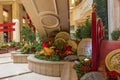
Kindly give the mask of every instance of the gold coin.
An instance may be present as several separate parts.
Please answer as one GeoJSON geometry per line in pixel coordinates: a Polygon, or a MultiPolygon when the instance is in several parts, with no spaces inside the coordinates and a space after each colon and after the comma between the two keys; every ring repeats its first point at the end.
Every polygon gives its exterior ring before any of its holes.
{"type": "Polygon", "coordinates": [[[55,39],[61,38],[65,40],[66,41],[67,41],[71,38],[70,37],[69,33],[65,32],[59,32],[55,37],[55,39]]]}

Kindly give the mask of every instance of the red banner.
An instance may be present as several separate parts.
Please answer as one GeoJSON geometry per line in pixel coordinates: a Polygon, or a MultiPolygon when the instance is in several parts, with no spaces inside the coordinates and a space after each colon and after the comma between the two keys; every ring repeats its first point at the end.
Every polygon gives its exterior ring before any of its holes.
{"type": "Polygon", "coordinates": [[[8,32],[15,31],[15,28],[9,28],[5,29],[0,29],[0,32],[8,32]]]}
{"type": "Polygon", "coordinates": [[[0,24],[0,27],[7,27],[5,26],[10,27],[11,27],[15,25],[15,23],[6,23],[4,24],[0,24]]]}

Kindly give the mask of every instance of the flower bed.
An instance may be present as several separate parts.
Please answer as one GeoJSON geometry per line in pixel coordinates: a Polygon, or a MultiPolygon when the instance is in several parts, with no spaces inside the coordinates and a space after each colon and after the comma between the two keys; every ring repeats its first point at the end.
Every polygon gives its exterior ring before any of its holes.
{"type": "Polygon", "coordinates": [[[77,50],[73,49],[73,47],[71,45],[64,41],[65,40],[60,38],[59,40],[53,40],[43,41],[41,47],[42,45],[42,50],[38,52],[37,51],[35,57],[42,60],[53,61],[57,61],[64,60],[65,57],[69,55],[75,55],[75,51],[77,50]]]}
{"type": "Polygon", "coordinates": [[[73,59],[73,58],[72,54],[76,56],[75,52],[76,54],[77,45],[74,41],[70,40],[70,37],[68,33],[64,32],[59,32],[61,33],[58,33],[56,37],[54,38],[56,39],[49,39],[43,40],[41,44],[38,45],[42,48],[38,50],[36,50],[35,55],[30,55],[28,58],[28,65],[30,70],[37,73],[49,76],[54,76],[61,77],[62,80],[63,80],[63,77],[66,80],[73,80],[73,77],[75,80],[75,75],[76,75],[73,69],[73,64],[74,64],[73,62],[65,61],[66,58],[66,61],[68,57],[73,59]],[[63,74],[67,74],[67,76],[65,75],[63,74]],[[69,75],[70,70],[71,72],[69,75]],[[73,76],[74,74],[74,78],[73,76]]]}

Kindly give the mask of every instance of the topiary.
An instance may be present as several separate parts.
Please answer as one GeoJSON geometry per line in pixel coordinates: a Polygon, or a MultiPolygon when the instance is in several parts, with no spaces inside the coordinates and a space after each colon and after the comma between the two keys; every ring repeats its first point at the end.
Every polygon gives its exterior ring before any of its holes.
{"type": "Polygon", "coordinates": [[[116,29],[118,30],[114,30],[111,34],[113,40],[118,40],[120,36],[120,29],[116,29]]]}
{"type": "Polygon", "coordinates": [[[25,39],[23,40],[27,42],[31,42],[35,41],[36,37],[36,36],[33,30],[27,25],[26,25],[21,28],[21,32],[22,38],[25,39]]]}
{"type": "Polygon", "coordinates": [[[86,20],[85,24],[77,27],[79,28],[76,30],[76,38],[80,39],[85,38],[91,38],[91,23],[89,19],[89,16],[86,20]]]}

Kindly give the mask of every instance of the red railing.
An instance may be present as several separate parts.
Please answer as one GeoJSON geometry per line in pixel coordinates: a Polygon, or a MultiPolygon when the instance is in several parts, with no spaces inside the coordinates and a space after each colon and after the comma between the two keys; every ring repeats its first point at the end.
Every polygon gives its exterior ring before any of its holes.
{"type": "Polygon", "coordinates": [[[15,23],[6,23],[4,24],[0,24],[0,27],[8,27],[6,28],[0,28],[0,32],[8,32],[15,31],[15,29],[11,27],[15,25],[15,23]]]}
{"type": "MultiPolygon", "coordinates": [[[[104,38],[104,29],[102,21],[100,18],[97,18],[97,14],[95,8],[92,13],[92,67],[93,71],[97,71],[98,67],[98,62],[100,51],[100,46],[101,42],[104,38]]],[[[97,6],[93,7],[95,6],[92,7],[94,8],[97,6]]]]}

